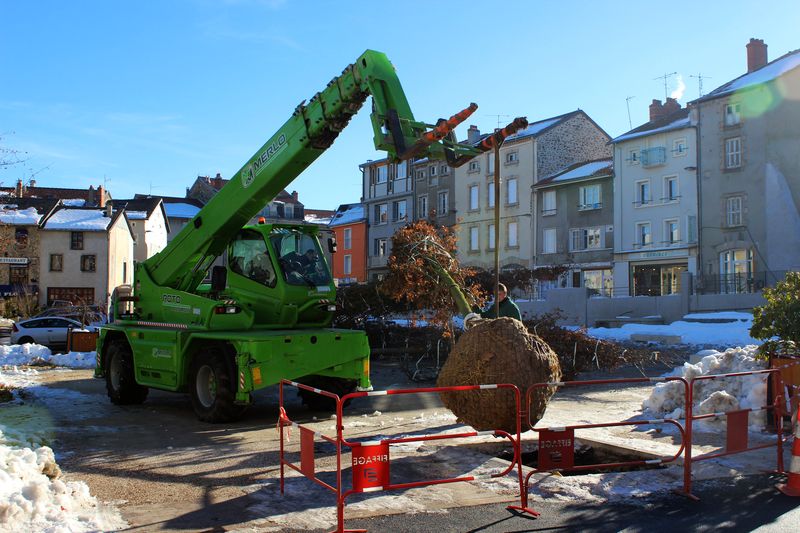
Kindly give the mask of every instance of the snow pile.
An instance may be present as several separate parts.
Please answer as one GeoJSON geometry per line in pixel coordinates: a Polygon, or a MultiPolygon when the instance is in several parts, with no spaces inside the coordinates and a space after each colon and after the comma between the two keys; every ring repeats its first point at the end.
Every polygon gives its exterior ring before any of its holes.
{"type": "MultiPolygon", "coordinates": [[[[0,424],[0,531],[55,532],[112,531],[128,526],[116,510],[101,505],[90,493],[86,483],[61,480],[62,475],[51,448],[42,444],[44,439],[41,434],[32,434],[0,424]]],[[[0,372],[0,384],[12,387],[23,387],[35,384],[38,373],[33,369],[23,370],[12,369],[0,372]]]]}
{"type": "MultiPolygon", "coordinates": [[[[694,384],[694,415],[724,412],[740,409],[758,409],[767,404],[767,374],[698,381],[694,384]]],[[[702,358],[697,364],[687,363],[669,373],[665,377],[682,377],[688,381],[700,376],[752,371],[766,368],[766,362],[755,359],[757,346],[751,345],[745,347],[730,348],[722,352],[714,350],[705,350],[696,354],[702,358]]],[[[649,397],[644,400],[642,407],[646,413],[658,417],[678,419],[685,417],[685,389],[683,383],[676,381],[657,384],[649,397]]],[[[764,411],[750,413],[750,426],[763,426],[765,419],[764,411]]],[[[717,418],[710,420],[719,422],[725,419],[717,418]]]]}
{"type": "Polygon", "coordinates": [[[619,328],[590,328],[586,331],[591,337],[616,341],[630,341],[631,334],[670,335],[679,335],[683,344],[702,346],[713,346],[722,347],[761,344],[758,340],[752,338],[749,333],[752,322],[752,314],[744,313],[722,313],[702,313],[704,314],[689,315],[685,318],[709,318],[728,319],[732,322],[718,323],[691,322],[682,320],[666,325],[629,323],[619,328]]]}
{"type": "Polygon", "coordinates": [[[4,366],[25,365],[40,363],[46,363],[58,366],[73,368],[94,368],[96,360],[96,352],[72,352],[65,354],[52,354],[49,348],[36,344],[23,344],[6,346],[0,345],[0,367],[4,366]]]}

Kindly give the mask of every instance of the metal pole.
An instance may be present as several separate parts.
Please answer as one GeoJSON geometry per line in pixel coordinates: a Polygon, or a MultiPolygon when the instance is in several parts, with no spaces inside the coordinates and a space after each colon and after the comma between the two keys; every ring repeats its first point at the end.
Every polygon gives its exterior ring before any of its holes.
{"type": "MultiPolygon", "coordinates": [[[[494,237],[495,242],[494,257],[495,279],[494,291],[495,313],[495,318],[499,318],[499,294],[500,272],[500,261],[499,257],[500,243],[500,207],[501,199],[499,149],[501,143],[496,140],[500,135],[496,135],[494,147],[494,189],[495,199],[494,222],[495,226],[494,237]]],[[[495,133],[497,134],[500,130],[496,128],[495,133]]]]}

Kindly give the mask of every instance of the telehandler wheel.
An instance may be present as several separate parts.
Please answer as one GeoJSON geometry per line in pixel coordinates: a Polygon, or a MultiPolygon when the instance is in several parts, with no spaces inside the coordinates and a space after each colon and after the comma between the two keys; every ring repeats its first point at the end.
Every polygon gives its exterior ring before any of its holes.
{"type": "Polygon", "coordinates": [[[110,342],[105,359],[105,373],[107,393],[112,403],[120,405],[142,404],[148,395],[148,388],[136,383],[134,369],[132,352],[127,342],[121,338],[110,342]]]}
{"type": "MultiPolygon", "coordinates": [[[[357,381],[355,380],[322,376],[313,376],[299,381],[302,383],[329,392],[339,395],[341,397],[356,390],[357,385],[357,381]]],[[[302,389],[298,389],[298,395],[305,406],[310,410],[334,413],[336,409],[336,402],[331,398],[302,389]]],[[[348,407],[351,402],[350,398],[343,403],[343,408],[348,407]]]]}
{"type": "Polygon", "coordinates": [[[243,415],[248,407],[235,404],[236,386],[235,376],[232,376],[223,351],[218,348],[211,348],[197,354],[193,359],[190,369],[190,391],[193,408],[199,420],[214,423],[219,423],[235,421],[243,415]]]}

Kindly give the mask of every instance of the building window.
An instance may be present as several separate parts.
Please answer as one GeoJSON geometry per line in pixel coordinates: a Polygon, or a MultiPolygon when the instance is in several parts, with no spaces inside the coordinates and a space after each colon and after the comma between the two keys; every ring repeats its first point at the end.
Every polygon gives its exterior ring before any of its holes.
{"type": "Polygon", "coordinates": [[[517,187],[518,181],[515,177],[507,180],[507,205],[513,205],[518,204],[518,189],[517,187]]]}
{"type": "Polygon", "coordinates": [[[385,224],[388,222],[388,204],[384,203],[375,205],[374,216],[374,222],[376,225],[385,224]]]}
{"type": "Polygon", "coordinates": [[[493,251],[495,248],[495,225],[493,224],[489,224],[488,227],[488,250],[493,251]]]}
{"type": "Polygon", "coordinates": [[[479,161],[472,160],[474,161],[470,161],[468,169],[469,172],[479,172],[480,170],[480,166],[479,161]]]}
{"type": "Polygon", "coordinates": [[[629,153],[627,161],[632,165],[638,165],[639,163],[639,159],[638,150],[629,150],[629,153]]]}
{"type": "Polygon", "coordinates": [[[448,213],[448,191],[440,191],[438,194],[438,200],[437,204],[438,208],[438,216],[446,216],[448,213]]]}
{"type": "Polygon", "coordinates": [[[725,167],[728,169],[737,168],[741,166],[741,137],[736,137],[725,140],[725,167]]]}
{"type": "Polygon", "coordinates": [[[52,272],[63,272],[63,254],[50,254],[49,270],[52,272]]]}
{"type": "Polygon", "coordinates": [[[402,161],[396,165],[396,179],[403,179],[407,178],[407,174],[408,166],[406,161],[402,161]]]}
{"type": "Polygon", "coordinates": [[[401,221],[407,219],[407,200],[401,200],[400,201],[396,201],[392,203],[393,214],[392,212],[393,221],[401,221]]]}
{"type": "Polygon", "coordinates": [[[429,174],[432,178],[433,177],[437,175],[437,169],[435,165],[431,165],[429,168],[429,174]]]}
{"type": "Polygon", "coordinates": [[[644,223],[636,223],[636,231],[637,241],[636,245],[642,247],[650,245],[652,241],[651,226],[649,222],[644,223]]]}
{"type": "Polygon", "coordinates": [[[679,200],[678,181],[677,176],[669,176],[664,178],[664,196],[662,200],[666,202],[673,202],[679,200]]]}
{"type": "Polygon", "coordinates": [[[28,282],[28,266],[9,266],[9,283],[12,285],[26,285],[28,282]]]}
{"type": "Polygon", "coordinates": [[[635,206],[642,206],[650,204],[651,202],[650,186],[649,179],[645,181],[640,181],[636,183],[636,197],[635,206]]]}
{"type": "Polygon", "coordinates": [[[680,241],[679,229],[679,225],[677,220],[666,220],[664,223],[665,240],[665,244],[670,245],[678,244],[680,241]]]}
{"type": "Polygon", "coordinates": [[[489,208],[494,208],[495,204],[495,192],[494,181],[489,181],[487,186],[488,186],[487,192],[488,198],[487,204],[489,208]]]}
{"type": "Polygon", "coordinates": [[[547,254],[556,253],[556,248],[557,228],[549,228],[543,230],[543,240],[542,253],[547,254]]]}
{"type": "Polygon", "coordinates": [[[601,185],[590,185],[588,186],[580,187],[579,192],[579,210],[585,210],[598,209],[602,207],[601,196],[601,185]]]}
{"type": "Polygon", "coordinates": [[[681,138],[673,140],[673,146],[672,153],[674,157],[685,156],[687,151],[687,146],[685,138],[681,138]]]}
{"type": "Polygon", "coordinates": [[[479,185],[469,185],[469,193],[468,208],[471,212],[479,209],[479,185]]]}
{"type": "Polygon", "coordinates": [[[422,218],[426,218],[428,215],[428,211],[427,202],[428,198],[427,195],[418,196],[417,201],[418,217],[422,218]]]}
{"type": "Polygon", "coordinates": [[[726,203],[726,222],[728,227],[740,226],[743,224],[742,209],[742,196],[728,197],[726,203]]]}
{"type": "Polygon", "coordinates": [[[385,257],[387,252],[387,238],[379,238],[374,240],[374,246],[373,255],[379,257],[385,257]]]}
{"type": "Polygon", "coordinates": [[[422,180],[425,179],[425,172],[421,170],[419,171],[417,171],[416,175],[418,180],[422,180]]]}
{"type": "Polygon", "coordinates": [[[741,104],[737,103],[733,104],[725,104],[725,126],[732,126],[740,124],[741,120],[741,104]]]}
{"type": "Polygon", "coordinates": [[[470,238],[469,245],[469,249],[474,252],[479,250],[479,227],[470,227],[469,240],[470,238]]]}
{"type": "Polygon", "coordinates": [[[352,272],[352,256],[348,254],[343,256],[343,274],[347,276],[349,276],[352,272]]]}
{"type": "Polygon", "coordinates": [[[543,191],[542,214],[544,216],[548,216],[557,214],[556,197],[556,191],[554,190],[543,191]]]}
{"type": "Polygon", "coordinates": [[[601,228],[582,228],[580,229],[571,230],[571,237],[570,241],[571,251],[579,251],[591,249],[598,249],[602,248],[602,233],[601,228]]]}
{"type": "Polygon", "coordinates": [[[509,222],[507,226],[507,238],[508,244],[506,245],[510,248],[515,248],[519,246],[518,241],[518,222],[509,222]]]}
{"type": "Polygon", "coordinates": [[[86,272],[96,272],[96,255],[81,255],[81,271],[86,272]]]}
{"type": "Polygon", "coordinates": [[[352,228],[345,228],[343,231],[343,246],[346,251],[352,248],[352,228]]]}
{"type": "Polygon", "coordinates": [[[720,291],[724,293],[744,293],[752,291],[753,259],[752,249],[733,249],[725,251],[720,254],[720,291]]]}
{"type": "Polygon", "coordinates": [[[84,247],[84,232],[71,232],[71,240],[70,249],[75,250],[82,250],[84,247]]]}
{"type": "Polygon", "coordinates": [[[440,173],[441,175],[445,175],[449,174],[449,167],[446,165],[441,165],[440,168],[440,173]]]}
{"type": "Polygon", "coordinates": [[[382,183],[386,183],[388,179],[388,166],[383,165],[378,167],[377,168],[377,176],[376,183],[380,184],[382,183]]]}
{"type": "Polygon", "coordinates": [[[506,155],[506,163],[509,164],[517,163],[518,161],[518,154],[517,150],[512,152],[508,152],[506,155]]]}
{"type": "Polygon", "coordinates": [[[494,165],[495,158],[494,157],[494,151],[490,151],[488,152],[487,153],[487,174],[493,174],[495,166],[494,165]]]}
{"type": "Polygon", "coordinates": [[[15,228],[15,238],[16,244],[20,247],[26,247],[28,243],[28,229],[19,227],[15,228]]]}

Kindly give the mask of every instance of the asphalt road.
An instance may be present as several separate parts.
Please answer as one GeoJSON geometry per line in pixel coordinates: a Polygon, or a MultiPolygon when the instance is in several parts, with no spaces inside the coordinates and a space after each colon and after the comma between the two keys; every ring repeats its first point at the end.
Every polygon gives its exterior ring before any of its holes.
{"type": "Polygon", "coordinates": [[[615,532],[687,532],[750,531],[787,533],[800,531],[800,498],[790,498],[777,491],[773,485],[785,478],[777,475],[764,474],[736,479],[695,484],[695,493],[701,501],[695,502],[678,495],[663,494],[636,504],[598,504],[546,501],[533,502],[533,506],[542,515],[535,519],[508,511],[501,505],[486,505],[451,509],[444,513],[407,514],[384,516],[367,519],[346,521],[345,527],[355,529],[363,528],[373,532],[486,532],[575,531],[596,533],[615,532]]]}

